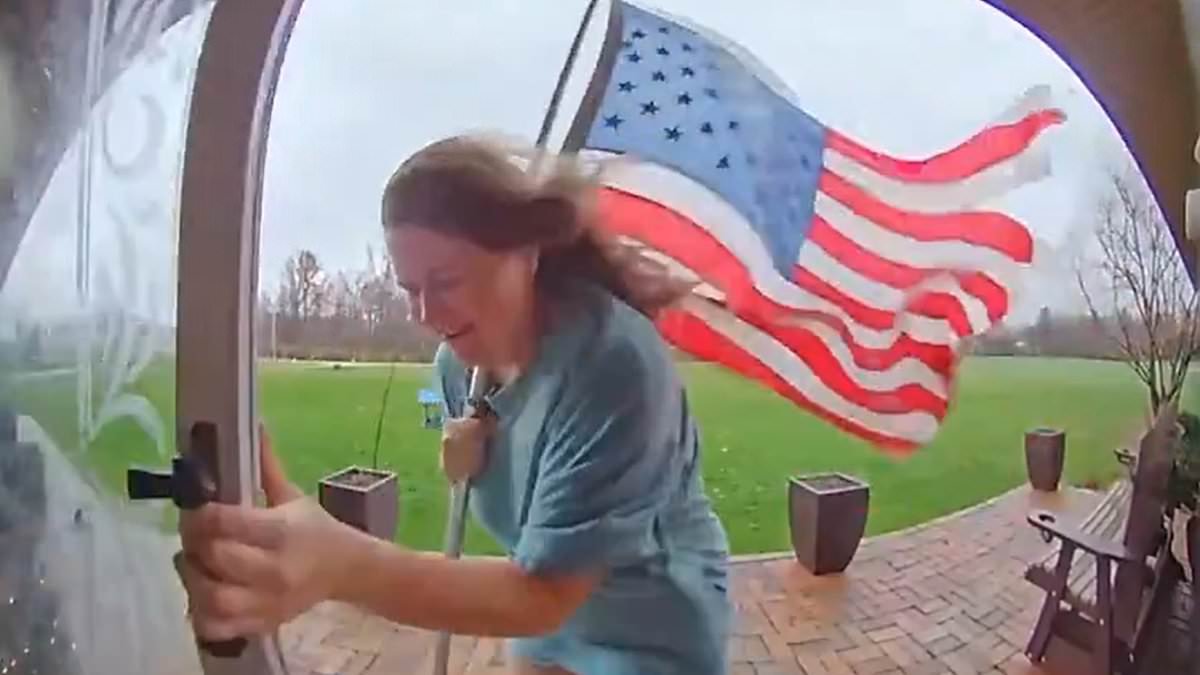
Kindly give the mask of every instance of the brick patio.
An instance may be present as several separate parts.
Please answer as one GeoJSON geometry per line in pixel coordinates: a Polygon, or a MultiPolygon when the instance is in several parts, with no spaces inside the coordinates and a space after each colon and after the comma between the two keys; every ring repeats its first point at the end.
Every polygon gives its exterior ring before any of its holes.
{"type": "MultiPolygon", "coordinates": [[[[1042,674],[1021,653],[1032,628],[1041,593],[1021,578],[1027,562],[1047,546],[1023,520],[1030,507],[1054,508],[1083,515],[1099,500],[1099,494],[1074,490],[1044,496],[1021,488],[980,506],[916,528],[864,541],[847,574],[830,577],[812,577],[788,555],[739,557],[733,563],[733,593],[738,609],[738,626],[730,649],[733,675],[915,675],[1042,674]]],[[[430,674],[433,634],[392,624],[342,604],[324,604],[285,627],[281,639],[293,673],[332,675],[430,674]]],[[[501,640],[460,638],[454,640],[451,673],[505,674],[501,640]]],[[[1050,657],[1059,662],[1054,675],[1071,671],[1072,654],[1053,649],[1050,657]]]]}

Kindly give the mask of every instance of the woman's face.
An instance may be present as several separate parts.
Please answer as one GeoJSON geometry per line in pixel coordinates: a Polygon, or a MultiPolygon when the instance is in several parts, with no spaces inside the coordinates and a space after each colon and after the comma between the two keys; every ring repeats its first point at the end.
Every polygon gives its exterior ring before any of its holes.
{"type": "Polygon", "coordinates": [[[395,268],[399,286],[407,293],[412,319],[434,331],[447,341],[459,358],[471,365],[497,367],[509,365],[528,349],[528,323],[534,304],[534,273],[536,269],[536,253],[532,251],[494,252],[464,239],[419,226],[401,226],[387,228],[387,243],[395,268]]]}

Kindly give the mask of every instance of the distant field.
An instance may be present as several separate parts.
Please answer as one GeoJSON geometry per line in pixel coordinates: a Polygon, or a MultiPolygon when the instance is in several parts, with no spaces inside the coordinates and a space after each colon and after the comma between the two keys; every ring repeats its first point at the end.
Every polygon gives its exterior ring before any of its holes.
{"type": "MultiPolygon", "coordinates": [[[[704,439],[704,474],[708,490],[739,554],[788,549],[785,483],[790,474],[834,469],[864,477],[872,486],[869,532],[875,534],[913,525],[979,502],[1025,481],[1021,439],[1023,430],[1042,424],[1068,429],[1067,481],[1072,484],[1104,484],[1118,473],[1110,448],[1136,431],[1143,404],[1142,389],[1123,365],[1117,363],[1025,358],[971,358],[963,364],[955,406],[936,441],[906,459],[893,459],[813,418],[776,395],[711,365],[689,365],[682,367],[704,439]]],[[[368,463],[380,398],[387,375],[386,365],[334,369],[328,365],[269,363],[260,366],[260,404],[263,415],[291,477],[311,493],[320,478],[350,463],[368,463]]],[[[421,428],[415,392],[429,381],[427,367],[399,367],[383,434],[380,465],[399,472],[401,492],[399,541],[420,548],[440,548],[446,516],[446,486],[436,467],[437,432],[421,428]]],[[[124,467],[130,462],[156,462],[153,450],[132,424],[118,420],[98,437],[85,463],[95,469],[102,483],[120,490],[124,467]]],[[[50,379],[20,386],[24,405],[65,441],[76,433],[73,415],[60,412],[74,401],[74,382],[50,379]]],[[[161,367],[145,374],[138,386],[160,409],[169,411],[173,394],[169,369],[161,367]]],[[[473,528],[468,533],[469,552],[498,552],[484,532],[473,528]]]]}

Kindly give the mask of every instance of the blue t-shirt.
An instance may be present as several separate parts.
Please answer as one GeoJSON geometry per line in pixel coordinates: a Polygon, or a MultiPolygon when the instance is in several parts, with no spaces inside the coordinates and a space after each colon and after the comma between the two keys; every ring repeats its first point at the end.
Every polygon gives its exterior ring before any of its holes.
{"type": "MultiPolygon", "coordinates": [[[[579,285],[566,292],[552,310],[549,328],[540,339],[534,361],[518,379],[488,398],[498,417],[497,431],[489,443],[486,468],[472,481],[471,512],[521,567],[532,573],[564,573],[603,569],[608,573],[598,587],[555,633],[511,641],[512,652],[541,664],[557,664],[580,675],[718,674],[726,672],[726,646],[732,611],[727,592],[727,539],[703,489],[699,460],[699,438],[668,349],[649,320],[599,287],[579,285]]],[[[436,357],[436,382],[450,416],[461,416],[469,372],[444,344],[436,357]]]]}

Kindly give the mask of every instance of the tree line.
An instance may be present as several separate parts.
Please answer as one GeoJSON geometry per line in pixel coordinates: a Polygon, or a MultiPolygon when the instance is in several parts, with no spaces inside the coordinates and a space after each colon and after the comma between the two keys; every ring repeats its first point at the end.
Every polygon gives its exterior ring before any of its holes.
{"type": "Polygon", "coordinates": [[[285,261],[281,275],[273,289],[263,291],[258,302],[258,354],[263,357],[349,361],[430,361],[438,344],[437,337],[410,320],[408,300],[396,284],[393,270],[387,259],[368,246],[364,268],[357,270],[327,270],[313,250],[300,249],[285,261]]]}
{"type": "Polygon", "coordinates": [[[1095,318],[1085,313],[1056,313],[1044,306],[1033,324],[1018,326],[1010,326],[1003,323],[994,326],[987,332],[968,340],[964,351],[971,354],[993,356],[1038,356],[1093,359],[1100,360],[1123,360],[1123,353],[1111,336],[1118,330],[1116,320],[1111,316],[1095,318]]]}
{"type": "Polygon", "coordinates": [[[989,354],[1028,354],[1116,359],[1127,365],[1146,390],[1150,410],[1156,412],[1164,403],[1178,401],[1193,360],[1200,351],[1200,298],[1186,261],[1168,223],[1141,179],[1131,169],[1110,171],[1104,197],[1096,205],[1092,239],[1074,242],[1080,253],[1074,280],[1087,310],[1083,316],[1055,317],[1044,307],[1034,325],[1012,331],[1000,326],[972,342],[972,352],[989,354]],[[1094,250],[1094,256],[1086,256],[1088,247],[1094,250]]]}
{"type": "MultiPolygon", "coordinates": [[[[1149,193],[1133,173],[1113,171],[1105,197],[1097,204],[1090,238],[1072,243],[1080,256],[1074,279],[1087,311],[1059,316],[1044,307],[1033,324],[1024,326],[997,325],[986,334],[969,339],[964,352],[985,355],[1028,355],[1120,360],[1126,363],[1146,388],[1152,410],[1178,397],[1193,358],[1200,350],[1200,300],[1169,227],[1149,193]]],[[[286,358],[373,361],[431,361],[438,338],[408,319],[409,307],[387,259],[367,247],[366,264],[362,270],[329,272],[311,250],[299,250],[287,260],[277,286],[259,299],[259,355],[286,358]]]]}

